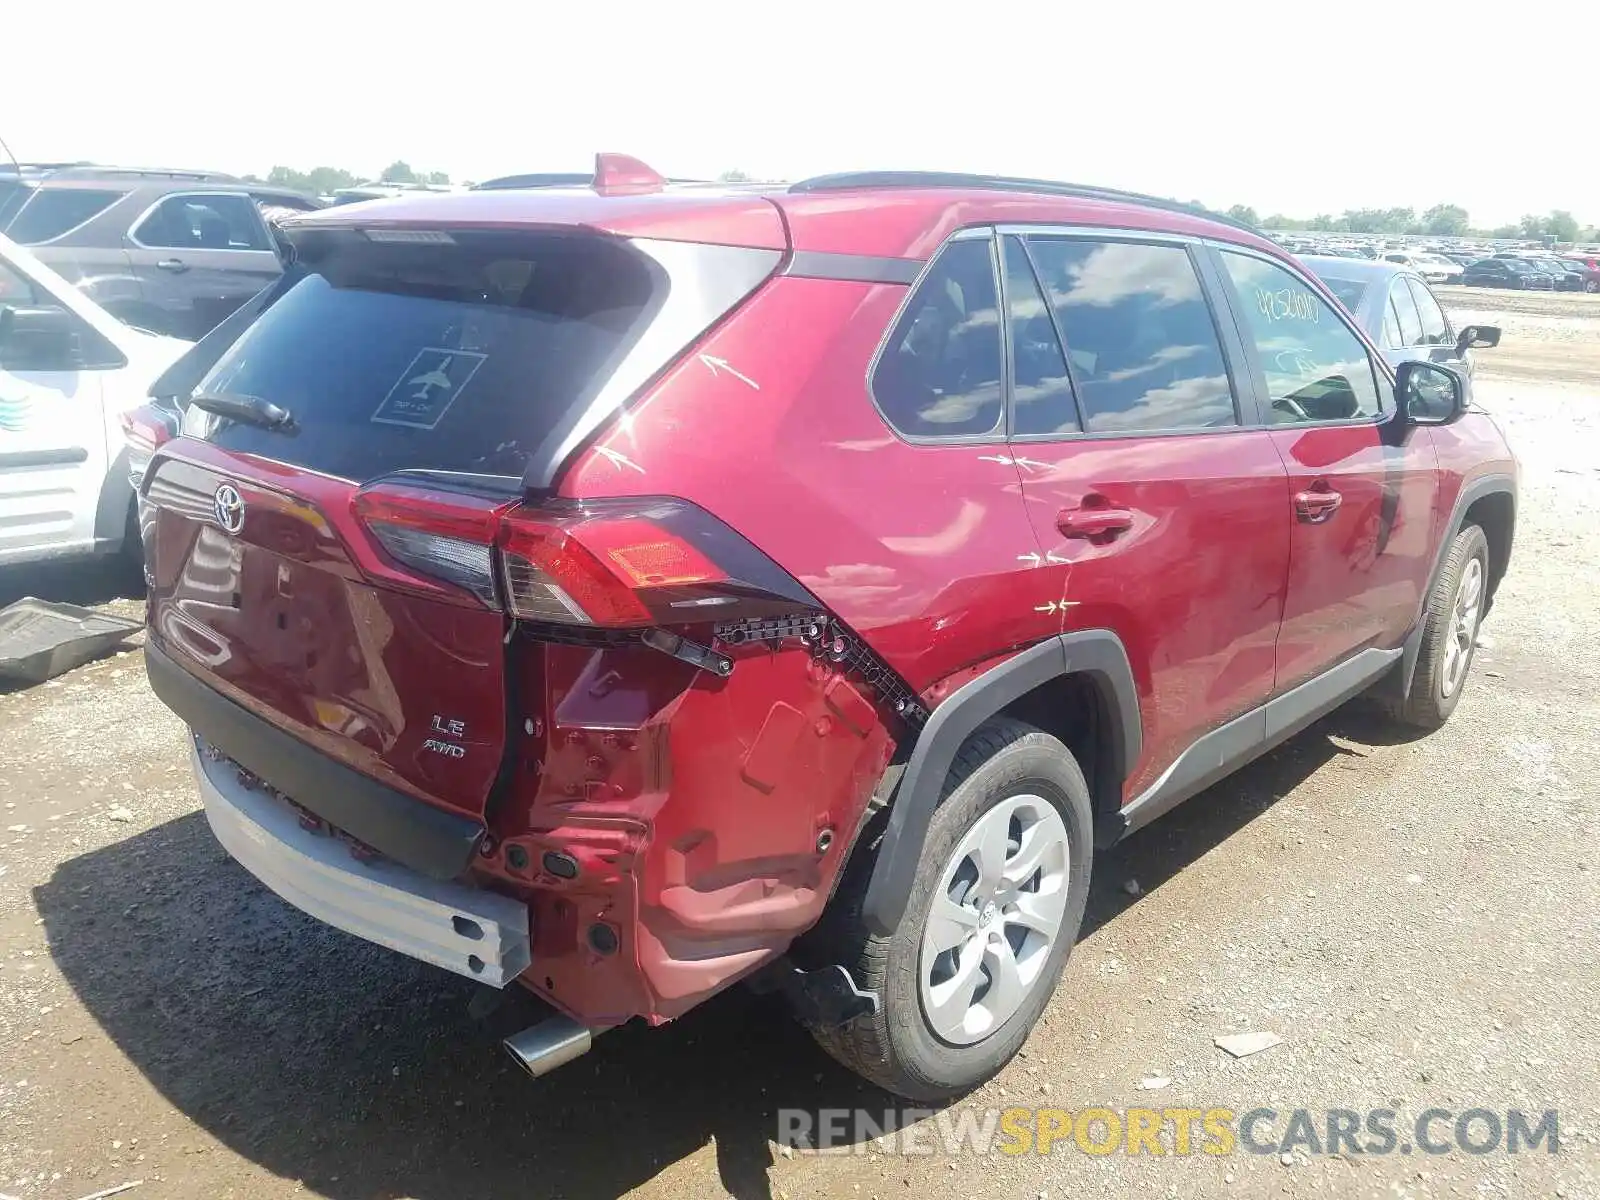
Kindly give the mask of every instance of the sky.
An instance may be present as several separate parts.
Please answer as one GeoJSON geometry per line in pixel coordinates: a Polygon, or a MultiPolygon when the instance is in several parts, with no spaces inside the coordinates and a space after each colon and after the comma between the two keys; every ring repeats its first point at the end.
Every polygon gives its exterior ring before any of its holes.
{"type": "Polygon", "coordinates": [[[1472,0],[1169,3],[996,0],[958,4],[888,0],[748,0],[742,2],[320,0],[287,6],[232,0],[13,0],[0,17],[7,53],[0,74],[0,135],[21,160],[75,159],[264,173],[273,165],[331,165],[374,176],[395,158],[463,180],[527,171],[588,169],[599,149],[633,154],[669,176],[706,178],[735,167],[759,178],[793,179],[840,169],[937,169],[1049,177],[1299,216],[1357,208],[1461,203],[1481,227],[1560,207],[1600,225],[1600,149],[1595,141],[1593,56],[1560,36],[1582,7],[1565,0],[1521,0],[1514,8],[1472,0]]]}

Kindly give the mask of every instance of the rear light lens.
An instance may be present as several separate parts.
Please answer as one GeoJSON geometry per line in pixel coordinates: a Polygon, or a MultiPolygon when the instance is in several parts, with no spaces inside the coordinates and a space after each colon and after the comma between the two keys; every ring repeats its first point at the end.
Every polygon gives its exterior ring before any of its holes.
{"type": "Polygon", "coordinates": [[[680,591],[726,583],[729,575],[686,539],[651,519],[651,514],[663,522],[680,511],[678,506],[658,501],[641,510],[602,505],[566,516],[537,512],[509,514],[502,527],[501,540],[508,605],[515,616],[533,620],[615,626],[643,626],[659,623],[656,610],[671,608],[680,591]]]}
{"type": "Polygon", "coordinates": [[[163,445],[177,436],[180,417],[177,411],[156,403],[148,402],[121,414],[119,420],[128,454],[128,466],[130,481],[136,491],[141,487],[143,478],[156,451],[163,445]]]}
{"type": "Polygon", "coordinates": [[[507,501],[425,487],[382,485],[356,494],[353,504],[357,515],[391,558],[425,575],[465,589],[489,607],[500,607],[492,549],[501,510],[510,506],[507,501]]]}
{"type": "Polygon", "coordinates": [[[355,513],[391,559],[419,573],[466,590],[488,607],[503,608],[517,619],[546,624],[630,628],[780,615],[819,607],[814,597],[736,533],[694,506],[672,499],[554,502],[541,507],[405,484],[381,483],[356,494],[355,513]]]}

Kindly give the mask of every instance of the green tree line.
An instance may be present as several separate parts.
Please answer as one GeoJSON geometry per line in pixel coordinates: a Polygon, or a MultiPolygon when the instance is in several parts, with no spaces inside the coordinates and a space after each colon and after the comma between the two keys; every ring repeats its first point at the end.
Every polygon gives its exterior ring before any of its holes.
{"type": "MultiPolygon", "coordinates": [[[[263,180],[257,176],[245,176],[250,180],[293,189],[315,195],[325,195],[340,189],[371,181],[370,177],[358,175],[343,168],[320,166],[304,171],[282,165],[273,165],[263,180]]],[[[422,183],[446,185],[452,182],[448,173],[441,171],[419,171],[403,160],[395,160],[379,174],[378,180],[387,183],[422,183]]]]}
{"type": "Polygon", "coordinates": [[[1459,237],[1472,236],[1502,239],[1520,238],[1529,239],[1549,237],[1564,243],[1600,240],[1600,226],[1583,227],[1570,211],[1553,210],[1546,215],[1527,214],[1517,223],[1491,228],[1473,227],[1467,208],[1442,202],[1418,214],[1413,208],[1351,209],[1338,215],[1320,214],[1307,219],[1272,213],[1262,219],[1252,207],[1237,204],[1226,210],[1228,215],[1261,228],[1279,230],[1298,230],[1363,234],[1416,234],[1459,237]]]}

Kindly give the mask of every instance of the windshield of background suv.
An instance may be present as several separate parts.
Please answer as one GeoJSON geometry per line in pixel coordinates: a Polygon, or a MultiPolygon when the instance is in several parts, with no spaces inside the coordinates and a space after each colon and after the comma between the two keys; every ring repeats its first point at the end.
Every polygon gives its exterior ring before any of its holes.
{"type": "Polygon", "coordinates": [[[641,255],[622,243],[594,236],[456,232],[436,235],[450,241],[372,243],[357,231],[318,232],[299,241],[300,265],[309,272],[251,326],[203,378],[196,392],[254,396],[292,412],[297,428],[289,434],[224,420],[207,435],[216,444],[359,481],[404,468],[521,475],[527,457],[595,388],[642,329],[668,285],[641,255]]]}

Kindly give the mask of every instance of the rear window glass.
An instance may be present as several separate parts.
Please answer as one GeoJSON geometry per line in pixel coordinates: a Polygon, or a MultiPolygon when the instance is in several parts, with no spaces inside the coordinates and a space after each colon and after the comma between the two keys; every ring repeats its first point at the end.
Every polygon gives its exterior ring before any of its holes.
{"type": "Polygon", "coordinates": [[[594,391],[642,328],[664,292],[665,280],[643,257],[621,244],[596,237],[455,232],[448,243],[373,243],[354,232],[316,233],[300,240],[302,266],[309,271],[224,354],[196,390],[256,396],[292,412],[298,429],[290,435],[223,420],[209,438],[219,444],[359,481],[396,470],[419,469],[521,475],[529,454],[594,391]]]}
{"type": "Polygon", "coordinates": [[[1354,312],[1360,304],[1367,288],[1367,283],[1356,280],[1332,278],[1323,275],[1322,280],[1347,309],[1354,312]]]}
{"type": "Polygon", "coordinates": [[[940,255],[909,301],[873,375],[872,390],[885,419],[902,434],[918,438],[969,438],[999,435],[1003,417],[1001,333],[991,243],[987,238],[952,242],[940,255]]]}
{"type": "Polygon", "coordinates": [[[118,191],[56,188],[41,188],[21,207],[6,230],[7,236],[21,244],[36,244],[48,241],[67,233],[100,214],[124,194],[118,191]]]}

